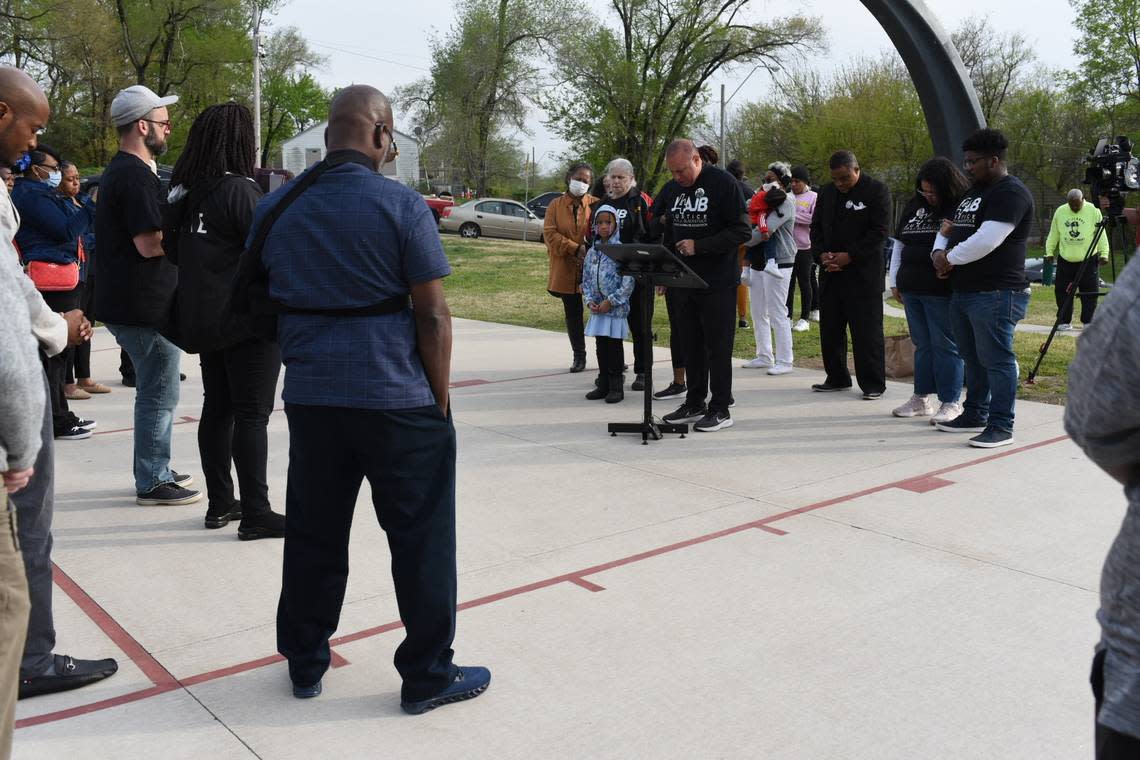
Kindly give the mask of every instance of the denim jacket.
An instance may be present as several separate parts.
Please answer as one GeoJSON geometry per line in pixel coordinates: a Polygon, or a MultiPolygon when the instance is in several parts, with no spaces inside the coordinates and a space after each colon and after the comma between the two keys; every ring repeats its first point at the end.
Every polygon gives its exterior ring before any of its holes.
{"type": "Polygon", "coordinates": [[[64,204],[75,205],[45,183],[26,178],[18,180],[12,193],[12,201],[20,215],[21,224],[15,239],[24,261],[42,261],[59,264],[67,264],[78,261],[78,240],[83,234],[94,230],[94,204],[71,213],[64,204]]]}

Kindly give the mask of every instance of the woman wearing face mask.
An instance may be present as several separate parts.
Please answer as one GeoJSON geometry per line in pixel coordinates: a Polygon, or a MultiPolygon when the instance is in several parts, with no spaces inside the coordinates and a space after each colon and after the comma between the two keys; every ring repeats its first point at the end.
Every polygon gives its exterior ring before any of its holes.
{"type": "MultiPolygon", "coordinates": [[[[615,209],[618,216],[618,232],[622,244],[648,242],[649,228],[649,208],[652,201],[646,199],[637,186],[633,166],[627,159],[619,157],[608,162],[604,174],[608,182],[605,204],[615,209]]],[[[648,299],[651,323],[654,306],[654,290],[644,288],[638,283],[634,289],[629,305],[628,323],[633,340],[635,378],[630,389],[641,392],[644,388],[644,376],[645,370],[643,354],[645,350],[643,312],[644,304],[648,299]]],[[[599,203],[594,209],[601,208],[599,203]]]]}
{"type": "Polygon", "coordinates": [[[543,238],[548,250],[549,261],[548,294],[561,299],[564,309],[566,326],[573,354],[570,373],[582,372],[586,365],[584,310],[581,288],[582,267],[587,250],[587,238],[590,227],[590,208],[599,199],[588,193],[593,177],[592,167],[582,161],[570,166],[565,176],[568,191],[550,203],[545,216],[543,238]]]}
{"type": "MultiPolygon", "coordinates": [[[[81,237],[94,229],[94,206],[83,207],[72,214],[64,205],[72,202],[58,192],[62,177],[60,156],[53,149],[42,144],[28,156],[29,163],[22,177],[17,179],[12,194],[12,200],[22,220],[15,239],[24,263],[39,262],[61,265],[67,270],[82,266],[84,256],[81,237]]],[[[69,348],[50,359],[41,353],[48,379],[55,438],[72,440],[89,438],[96,423],[76,417],[69,409],[64,389],[67,362],[73,349],[69,348]]],[[[48,305],[58,313],[80,308],[82,292],[81,282],[70,290],[44,289],[59,287],[42,279],[36,283],[48,305]]]]}
{"type": "MultiPolygon", "coordinates": [[[[89,340],[72,350],[67,365],[65,381],[65,395],[70,400],[87,400],[94,394],[103,394],[112,392],[109,387],[93,380],[90,361],[92,346],[89,340]]],[[[62,161],[61,166],[62,179],[57,191],[65,200],[63,207],[69,214],[82,214],[86,208],[94,202],[87,194],[80,192],[80,178],[78,168],[72,161],[62,161]]],[[[93,258],[95,254],[95,234],[93,225],[82,237],[85,259],[80,265],[80,309],[92,320],[96,319],[92,314],[95,287],[93,258]]]]}

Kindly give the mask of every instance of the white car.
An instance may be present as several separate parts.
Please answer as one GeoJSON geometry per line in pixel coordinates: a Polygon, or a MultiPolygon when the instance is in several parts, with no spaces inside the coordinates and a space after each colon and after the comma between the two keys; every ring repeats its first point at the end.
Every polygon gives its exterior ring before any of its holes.
{"type": "Polygon", "coordinates": [[[508,199],[487,198],[471,200],[464,204],[443,209],[440,221],[440,231],[457,233],[463,237],[476,238],[483,236],[535,241],[542,241],[543,221],[521,203],[508,199]]]}

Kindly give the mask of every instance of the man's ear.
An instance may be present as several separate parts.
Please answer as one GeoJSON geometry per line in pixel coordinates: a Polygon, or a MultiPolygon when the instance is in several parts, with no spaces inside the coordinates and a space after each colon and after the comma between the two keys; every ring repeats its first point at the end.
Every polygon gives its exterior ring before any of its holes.
{"type": "Polygon", "coordinates": [[[4,101],[0,101],[0,120],[2,120],[10,115],[11,110],[8,104],[4,101]]]}
{"type": "Polygon", "coordinates": [[[378,150],[382,149],[383,145],[382,141],[383,135],[383,125],[375,125],[373,137],[374,147],[378,150]]]}

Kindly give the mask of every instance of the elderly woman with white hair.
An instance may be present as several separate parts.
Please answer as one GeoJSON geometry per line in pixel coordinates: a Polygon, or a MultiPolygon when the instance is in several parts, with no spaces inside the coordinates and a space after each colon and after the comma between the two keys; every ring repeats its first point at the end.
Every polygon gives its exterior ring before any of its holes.
{"type": "MultiPolygon", "coordinates": [[[[1081,304],[1080,320],[1084,326],[1091,322],[1097,306],[1099,286],[1099,266],[1089,265],[1077,282],[1081,267],[1103,214],[1094,204],[1086,202],[1081,189],[1071,189],[1067,196],[1067,203],[1059,207],[1053,216],[1045,247],[1045,259],[1056,258],[1055,298],[1058,308],[1059,330],[1070,330],[1072,325],[1074,299],[1068,298],[1068,291],[1071,286],[1076,288],[1081,304]]],[[[1100,263],[1107,263],[1110,249],[1108,235],[1103,233],[1098,239],[1095,255],[1100,263]]]]}
{"type": "MultiPolygon", "coordinates": [[[[649,242],[649,209],[651,202],[638,189],[633,165],[626,158],[616,157],[605,166],[604,176],[607,181],[606,189],[608,197],[604,202],[617,210],[620,240],[623,244],[649,242]]],[[[644,389],[644,376],[647,370],[643,354],[647,349],[643,335],[645,328],[643,316],[644,302],[648,299],[651,322],[654,305],[654,292],[652,288],[644,288],[640,283],[635,286],[630,302],[629,325],[633,337],[635,378],[630,390],[639,391],[644,389]]]]}

